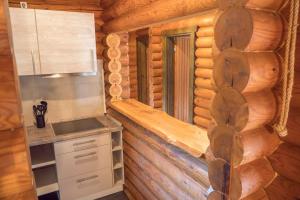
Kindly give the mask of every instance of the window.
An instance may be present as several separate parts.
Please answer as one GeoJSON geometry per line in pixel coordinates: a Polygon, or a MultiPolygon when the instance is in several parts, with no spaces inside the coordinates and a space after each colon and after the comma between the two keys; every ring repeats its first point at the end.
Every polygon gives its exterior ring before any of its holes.
{"type": "Polygon", "coordinates": [[[164,45],[164,109],[169,115],[173,116],[178,119],[187,122],[192,123],[193,113],[193,101],[194,79],[194,48],[195,30],[182,30],[178,31],[166,32],[164,35],[165,44],[164,45]]]}

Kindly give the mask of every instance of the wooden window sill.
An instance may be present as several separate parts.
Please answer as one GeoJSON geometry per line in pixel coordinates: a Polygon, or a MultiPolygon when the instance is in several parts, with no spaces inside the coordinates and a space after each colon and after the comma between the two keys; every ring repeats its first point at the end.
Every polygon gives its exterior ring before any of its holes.
{"type": "Polygon", "coordinates": [[[207,135],[207,131],[196,126],[181,121],[170,116],[164,112],[154,109],[151,107],[137,101],[133,99],[126,99],[128,100],[116,101],[111,103],[111,108],[124,115],[139,125],[157,135],[164,140],[173,145],[185,151],[195,157],[201,157],[205,154],[206,150],[209,145],[209,140],[207,135]]]}

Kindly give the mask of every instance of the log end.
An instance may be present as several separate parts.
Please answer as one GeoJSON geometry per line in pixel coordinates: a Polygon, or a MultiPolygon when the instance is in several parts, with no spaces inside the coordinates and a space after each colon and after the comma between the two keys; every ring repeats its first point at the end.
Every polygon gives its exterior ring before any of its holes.
{"type": "Polygon", "coordinates": [[[231,8],[226,10],[219,18],[216,24],[214,34],[215,32],[215,37],[216,45],[221,51],[225,49],[233,47],[242,50],[246,48],[250,42],[253,34],[253,26],[252,17],[248,10],[244,8],[237,7],[235,8],[231,8]]]}

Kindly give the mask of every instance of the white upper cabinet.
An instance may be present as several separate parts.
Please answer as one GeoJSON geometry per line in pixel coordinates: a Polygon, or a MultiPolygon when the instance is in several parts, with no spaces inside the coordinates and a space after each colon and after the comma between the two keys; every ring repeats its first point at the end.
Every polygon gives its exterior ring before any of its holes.
{"type": "MultiPolygon", "coordinates": [[[[22,19],[16,19],[11,21],[18,21],[14,22],[13,29],[17,30],[23,35],[14,35],[13,40],[16,40],[15,51],[21,48],[29,49],[29,56],[33,50],[33,63],[36,67],[36,74],[74,73],[89,72],[95,72],[97,68],[95,30],[94,15],[90,13],[69,12],[61,11],[37,10],[31,10],[32,23],[28,27],[28,23],[23,24],[22,19]],[[26,40],[36,40],[35,44],[38,48],[38,50],[30,48],[27,44],[21,43],[25,35],[26,40]],[[25,27],[32,30],[28,32],[34,32],[35,34],[31,33],[30,38],[26,38],[29,36],[23,34],[23,29],[19,31],[20,27],[25,27]]],[[[29,12],[30,9],[11,9],[11,15],[13,19],[21,13],[29,12]]],[[[23,73],[25,68],[21,64],[19,67],[19,75],[30,75],[27,73],[23,73]]],[[[17,57],[17,63],[29,62],[25,54],[19,62],[17,57]]]]}
{"type": "Polygon", "coordinates": [[[66,73],[91,72],[96,71],[97,67],[96,50],[94,15],[89,13],[68,12],[58,11],[36,10],[36,17],[41,65],[41,74],[66,73]]]}
{"type": "Polygon", "coordinates": [[[35,11],[32,9],[10,8],[10,13],[12,32],[14,53],[16,58],[16,62],[19,75],[31,75],[40,73],[40,66],[39,57],[38,44],[36,28],[35,11]]]}

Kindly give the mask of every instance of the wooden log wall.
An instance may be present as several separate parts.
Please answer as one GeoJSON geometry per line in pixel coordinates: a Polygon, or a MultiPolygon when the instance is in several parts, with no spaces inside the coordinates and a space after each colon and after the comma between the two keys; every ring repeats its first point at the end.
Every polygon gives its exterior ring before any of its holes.
{"type": "MultiPolygon", "coordinates": [[[[277,172],[278,176],[272,182],[265,190],[270,200],[271,199],[277,200],[286,199],[291,200],[300,198],[300,178],[299,174],[300,160],[300,142],[299,131],[300,124],[298,118],[300,114],[299,99],[300,95],[299,91],[300,85],[300,33],[298,28],[296,48],[295,73],[295,79],[293,89],[293,95],[292,100],[290,105],[290,109],[288,121],[287,125],[288,135],[280,138],[282,142],[275,152],[267,159],[269,159],[274,170],[277,172]]],[[[281,12],[284,18],[288,21],[289,17],[289,5],[281,12]]],[[[280,83],[278,86],[280,87],[280,83]]]]}
{"type": "Polygon", "coordinates": [[[121,40],[120,44],[121,58],[120,56],[121,68],[122,81],[121,83],[122,89],[122,93],[121,97],[124,99],[130,98],[130,80],[129,61],[129,34],[127,33],[121,33],[123,34],[119,34],[121,40]]]}
{"type": "MultiPolygon", "coordinates": [[[[95,19],[96,41],[97,58],[99,59],[103,59],[103,53],[104,47],[102,42],[105,36],[102,30],[102,27],[104,23],[102,19],[102,14],[103,10],[100,6],[100,0],[88,0],[90,1],[80,0],[75,1],[69,0],[65,0],[61,1],[57,0],[26,0],[27,4],[28,4],[28,8],[38,9],[55,10],[59,10],[66,11],[94,13],[95,19]]],[[[20,2],[22,2],[22,0],[9,0],[9,6],[12,7],[20,7],[20,2]]]]}
{"type": "MultiPolygon", "coordinates": [[[[122,96],[123,92],[122,84],[123,82],[122,72],[121,53],[121,47],[120,49],[121,42],[121,38],[119,35],[115,34],[109,34],[106,38],[105,40],[107,47],[104,52],[104,58],[105,56],[104,65],[104,74],[106,97],[106,102],[109,106],[109,102],[112,101],[120,100],[122,96]]],[[[124,52],[123,54],[123,59],[124,57],[124,52]]]]}
{"type": "Polygon", "coordinates": [[[216,50],[214,42],[214,30],[215,20],[219,13],[215,11],[211,13],[206,15],[197,22],[198,29],[196,35],[196,39],[195,44],[196,48],[195,55],[195,68],[194,103],[194,123],[199,127],[207,129],[210,123],[211,123],[212,117],[209,110],[211,102],[215,94],[215,90],[214,85],[212,79],[213,70],[214,66],[213,53],[216,53],[216,50]]]}
{"type": "Polygon", "coordinates": [[[21,112],[21,105],[19,95],[19,85],[14,64],[13,55],[11,54],[10,41],[11,32],[10,29],[8,13],[8,1],[1,0],[0,3],[0,114],[0,158],[1,162],[0,167],[1,172],[0,177],[0,199],[6,200],[15,199],[36,199],[36,196],[32,180],[31,168],[29,166],[27,147],[21,112]]]}
{"type": "MultiPolygon", "coordinates": [[[[217,91],[211,105],[211,112],[216,125],[209,130],[210,146],[208,153],[209,179],[214,190],[210,195],[210,199],[268,199],[265,190],[277,175],[267,157],[279,147],[280,141],[276,133],[267,128],[275,118],[277,110],[277,101],[272,90],[279,79],[279,75],[282,65],[277,52],[282,42],[284,30],[283,20],[277,11],[278,5],[272,0],[273,6],[267,10],[263,10],[260,3],[250,5],[257,5],[250,9],[248,4],[242,6],[238,5],[226,6],[223,12],[217,20],[214,32],[215,40],[219,53],[215,60],[213,76],[217,91]],[[220,180],[216,177],[224,177],[220,180]]],[[[278,4],[283,5],[281,0],[278,4]]]]}
{"type": "Polygon", "coordinates": [[[149,68],[148,72],[149,84],[149,105],[157,109],[162,109],[163,101],[163,55],[162,50],[163,52],[162,43],[162,36],[161,27],[157,26],[155,27],[150,27],[149,30],[149,41],[148,64],[149,68]]]}
{"type": "Polygon", "coordinates": [[[149,131],[136,124],[125,116],[111,109],[110,110],[110,114],[123,124],[124,129],[123,133],[124,151],[125,175],[125,192],[134,199],[156,200],[155,199],[173,200],[177,199],[182,200],[206,199],[207,192],[209,185],[207,171],[207,167],[204,160],[193,157],[172,145],[168,143],[149,131]]]}

